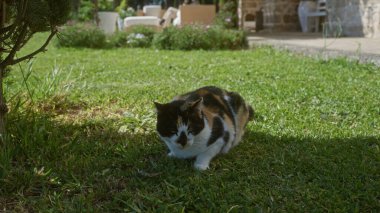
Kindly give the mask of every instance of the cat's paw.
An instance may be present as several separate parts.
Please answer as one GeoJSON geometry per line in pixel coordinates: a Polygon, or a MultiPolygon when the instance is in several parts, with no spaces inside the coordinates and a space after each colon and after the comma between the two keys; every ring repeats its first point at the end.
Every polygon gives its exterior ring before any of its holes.
{"type": "Polygon", "coordinates": [[[172,158],[175,157],[176,157],[174,153],[173,152],[169,152],[167,155],[167,156],[172,158]]]}
{"type": "Polygon", "coordinates": [[[222,154],[227,154],[229,152],[230,148],[223,148],[221,151],[222,154]]]}
{"type": "Polygon", "coordinates": [[[210,167],[208,166],[210,165],[206,164],[195,163],[194,165],[195,169],[202,171],[204,171],[208,169],[210,167]]]}

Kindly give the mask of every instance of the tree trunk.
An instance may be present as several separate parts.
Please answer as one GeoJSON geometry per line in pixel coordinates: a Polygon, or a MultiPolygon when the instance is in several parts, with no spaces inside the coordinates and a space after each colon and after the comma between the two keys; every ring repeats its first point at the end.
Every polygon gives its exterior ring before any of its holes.
{"type": "Polygon", "coordinates": [[[80,6],[80,0],[71,0],[71,10],[74,15],[75,13],[75,17],[79,16],[78,15],[79,10],[80,6]]]}
{"type": "MultiPolygon", "coordinates": [[[[3,86],[3,82],[5,71],[5,67],[1,67],[3,68],[0,68],[0,142],[4,143],[5,138],[6,139],[5,121],[6,114],[8,111],[7,104],[6,106],[6,101],[4,95],[3,86]]],[[[5,1],[4,0],[0,0],[0,11],[1,9],[0,15],[1,13],[0,20],[0,28],[3,28],[5,23],[6,15],[5,1]]],[[[2,59],[2,55],[0,51],[0,62],[2,59]]],[[[2,42],[0,45],[0,49],[2,46],[2,42]]]]}
{"type": "Polygon", "coordinates": [[[3,82],[5,70],[1,69],[0,70],[0,140],[4,143],[5,138],[6,140],[6,128],[5,130],[6,122],[6,115],[8,111],[8,106],[7,108],[6,101],[4,95],[3,86],[3,82]]]}
{"type": "Polygon", "coordinates": [[[98,8],[99,10],[98,5],[98,0],[92,0],[92,1],[94,5],[94,9],[93,13],[94,19],[95,21],[97,26],[99,26],[99,22],[100,22],[98,15],[98,8]]]}
{"type": "Polygon", "coordinates": [[[5,2],[4,0],[0,0],[0,15],[1,13],[0,18],[1,23],[0,21],[1,26],[0,27],[3,27],[5,22],[6,14],[5,6],[5,2]]]}

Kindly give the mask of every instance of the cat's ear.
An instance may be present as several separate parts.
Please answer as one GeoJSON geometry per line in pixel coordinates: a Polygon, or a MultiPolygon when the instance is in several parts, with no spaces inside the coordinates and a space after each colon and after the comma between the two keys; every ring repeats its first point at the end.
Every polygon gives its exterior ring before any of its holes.
{"type": "Polygon", "coordinates": [[[155,108],[156,108],[156,112],[158,112],[162,111],[163,105],[163,104],[156,102],[154,102],[155,108]]]}
{"type": "Polygon", "coordinates": [[[180,107],[181,112],[182,111],[191,110],[200,109],[201,103],[203,102],[203,98],[202,97],[196,100],[197,101],[187,102],[180,107]]]}
{"type": "Polygon", "coordinates": [[[190,108],[193,109],[200,109],[201,106],[203,102],[203,98],[201,96],[199,99],[195,101],[190,103],[190,108]]]}

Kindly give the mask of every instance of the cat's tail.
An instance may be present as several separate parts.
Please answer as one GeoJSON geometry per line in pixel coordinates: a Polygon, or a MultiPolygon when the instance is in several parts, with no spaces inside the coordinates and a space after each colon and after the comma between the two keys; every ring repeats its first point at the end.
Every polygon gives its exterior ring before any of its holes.
{"type": "Polygon", "coordinates": [[[249,113],[248,118],[249,121],[252,121],[254,118],[255,113],[253,108],[249,105],[247,103],[248,113],[249,113]]]}

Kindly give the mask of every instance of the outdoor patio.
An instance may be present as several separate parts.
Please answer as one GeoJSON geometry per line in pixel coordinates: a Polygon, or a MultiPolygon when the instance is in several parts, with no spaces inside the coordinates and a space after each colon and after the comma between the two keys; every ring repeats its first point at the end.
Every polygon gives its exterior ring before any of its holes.
{"type": "Polygon", "coordinates": [[[276,33],[255,33],[249,36],[248,39],[250,47],[253,47],[265,45],[269,45],[280,49],[284,49],[299,53],[308,56],[323,58],[327,58],[346,57],[353,60],[357,60],[364,62],[375,63],[376,65],[380,65],[380,38],[351,37],[333,38],[326,38],[320,33],[283,32],[278,32],[276,33]]]}
{"type": "Polygon", "coordinates": [[[380,2],[375,0],[369,0],[363,1],[355,0],[351,1],[343,0],[328,1],[317,0],[313,1],[287,0],[239,0],[239,7],[240,27],[250,32],[248,39],[250,47],[265,45],[269,45],[277,48],[289,50],[304,55],[327,59],[327,58],[346,57],[350,59],[373,63],[380,65],[380,23],[380,2]],[[306,18],[308,27],[302,26],[301,21],[302,7],[306,7],[307,13],[320,13],[316,16],[306,18]],[[322,4],[322,9],[318,10],[318,4],[322,4]]]}
{"type": "Polygon", "coordinates": [[[308,15],[307,22],[310,28],[301,31],[312,32],[318,31],[314,28],[311,28],[310,25],[314,25],[315,20],[320,20],[319,28],[325,35],[332,36],[367,37],[380,37],[380,1],[374,0],[336,0],[332,1],[326,0],[307,1],[299,0],[239,0],[239,10],[240,24],[241,28],[246,28],[246,22],[251,26],[254,21],[254,27],[256,31],[261,30],[267,32],[301,32],[300,15],[320,12],[317,16],[312,15],[308,15]]]}

